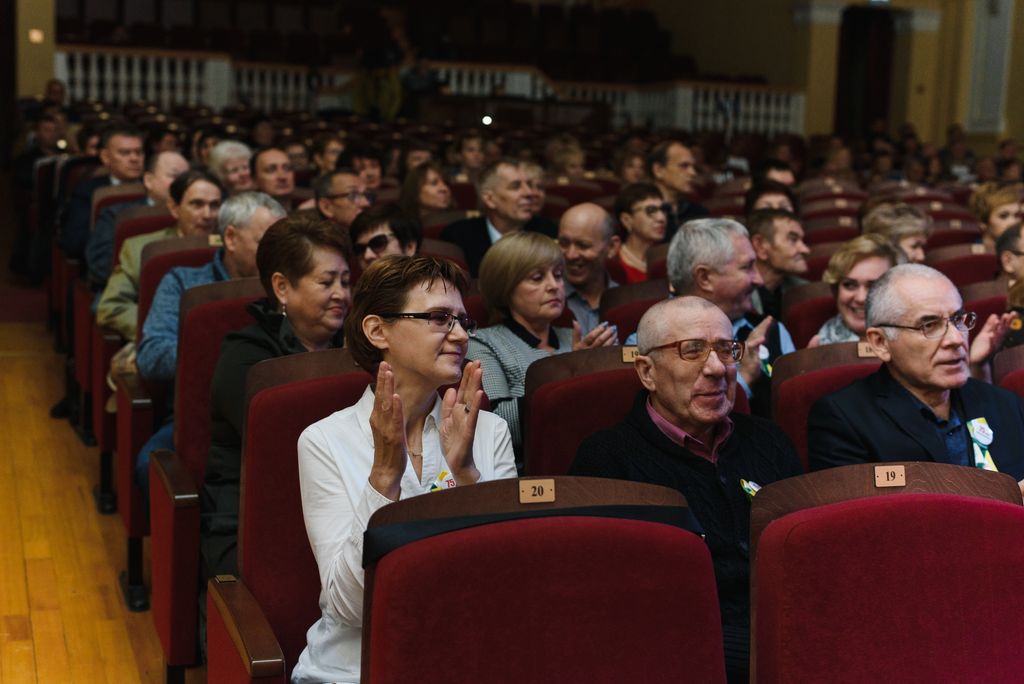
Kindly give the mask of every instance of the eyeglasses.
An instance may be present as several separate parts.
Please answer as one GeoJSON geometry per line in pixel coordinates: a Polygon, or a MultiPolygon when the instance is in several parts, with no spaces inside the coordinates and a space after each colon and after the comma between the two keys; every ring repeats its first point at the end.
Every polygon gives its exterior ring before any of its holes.
{"type": "Polygon", "coordinates": [[[391,239],[396,236],[392,233],[382,233],[370,239],[364,243],[355,243],[353,246],[356,256],[363,256],[368,248],[375,253],[378,253],[387,247],[391,239]]]}
{"type": "Polygon", "coordinates": [[[959,311],[947,317],[940,317],[928,320],[915,326],[881,323],[873,327],[887,327],[919,331],[927,339],[938,339],[943,337],[947,331],[950,322],[958,329],[965,332],[972,330],[975,326],[977,319],[976,313],[959,311]]]}
{"type": "Polygon", "coordinates": [[[651,348],[648,353],[661,349],[676,347],[681,360],[705,363],[709,357],[712,350],[716,353],[720,361],[726,365],[733,365],[737,363],[744,357],[745,345],[737,340],[716,340],[711,342],[701,339],[685,339],[661,345],[651,348]]]}
{"type": "Polygon", "coordinates": [[[361,198],[365,198],[368,202],[372,203],[374,195],[369,192],[361,192],[356,190],[345,193],[323,195],[328,199],[345,199],[350,202],[355,203],[361,198]]]}
{"type": "Polygon", "coordinates": [[[431,311],[418,313],[398,313],[394,312],[377,314],[383,318],[405,318],[426,320],[430,328],[437,332],[449,333],[453,330],[456,320],[469,336],[474,336],[477,329],[477,322],[465,314],[458,315],[445,311],[431,311]]]}
{"type": "Polygon", "coordinates": [[[656,215],[665,213],[665,208],[661,205],[651,205],[636,207],[632,211],[637,212],[641,211],[651,218],[656,215]]]}

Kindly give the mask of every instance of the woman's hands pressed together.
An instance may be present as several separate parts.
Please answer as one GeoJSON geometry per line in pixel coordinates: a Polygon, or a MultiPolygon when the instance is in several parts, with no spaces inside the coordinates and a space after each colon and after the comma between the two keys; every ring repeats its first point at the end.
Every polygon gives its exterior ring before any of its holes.
{"type": "Polygon", "coordinates": [[[473,484],[479,480],[480,474],[473,459],[473,445],[477,422],[483,395],[482,387],[482,372],[480,361],[473,361],[466,364],[458,390],[450,388],[445,392],[442,402],[441,423],[439,427],[441,449],[458,485],[473,484]]]}

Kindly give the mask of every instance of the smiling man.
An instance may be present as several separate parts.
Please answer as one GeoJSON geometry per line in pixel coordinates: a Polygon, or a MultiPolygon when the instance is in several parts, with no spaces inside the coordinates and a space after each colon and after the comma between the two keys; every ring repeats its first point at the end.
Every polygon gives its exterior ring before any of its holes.
{"type": "Polygon", "coordinates": [[[748,219],[746,225],[751,235],[751,241],[756,257],[756,266],[764,283],[756,288],[753,298],[753,308],[757,313],[780,318],[783,293],[789,288],[806,283],[802,276],[808,269],[806,257],[811,252],[804,241],[804,232],[795,213],[782,209],[761,209],[753,212],[748,219]]]}
{"type": "Polygon", "coordinates": [[[639,323],[636,370],[643,387],[625,421],[582,442],[569,474],[604,477],[669,486],[683,493],[696,520],[703,529],[713,558],[721,610],[729,681],[746,681],[749,645],[749,528],[750,500],[760,486],[801,473],[800,464],[786,436],[771,421],[732,412],[735,397],[738,365],[744,354],[744,344],[734,338],[731,321],[717,306],[702,297],[684,296],[660,302],[647,311],[639,323]]]}
{"type": "Polygon", "coordinates": [[[975,326],[975,314],[964,311],[960,294],[946,276],[928,266],[909,264],[894,267],[874,283],[867,298],[867,340],[883,363],[879,371],[815,402],[809,417],[809,457],[812,470],[863,462],[906,461],[932,461],[1007,472],[1019,481],[1024,477],[1024,411],[1016,394],[971,378],[971,366],[984,360],[1000,343],[1011,317],[991,317],[968,350],[969,331],[975,326]]]}
{"type": "Polygon", "coordinates": [[[602,295],[607,289],[618,286],[609,276],[606,267],[608,260],[614,258],[620,247],[620,238],[614,234],[614,223],[610,215],[601,207],[592,203],[583,203],[572,207],[563,214],[559,224],[558,243],[565,259],[565,280],[566,304],[572,311],[581,328],[581,334],[585,335],[596,327],[600,321],[598,309],[602,295]]]}

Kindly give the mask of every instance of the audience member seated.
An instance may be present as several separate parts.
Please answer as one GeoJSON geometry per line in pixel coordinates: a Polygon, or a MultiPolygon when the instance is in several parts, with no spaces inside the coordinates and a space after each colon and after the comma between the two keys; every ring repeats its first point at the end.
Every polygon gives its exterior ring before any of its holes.
{"type": "Polygon", "coordinates": [[[161,126],[150,130],[146,138],[146,156],[154,155],[163,152],[181,152],[181,141],[178,133],[166,127],[161,126]]]}
{"type": "Polygon", "coordinates": [[[417,165],[409,170],[402,185],[399,202],[403,210],[425,222],[429,220],[430,215],[451,209],[452,205],[452,193],[444,178],[441,167],[434,162],[430,161],[417,165]]]}
{"type": "Polygon", "coordinates": [[[364,143],[353,141],[337,159],[336,168],[349,168],[355,170],[368,192],[375,195],[381,186],[382,172],[381,152],[377,148],[364,143]]]}
{"type": "Polygon", "coordinates": [[[313,186],[317,210],[321,216],[344,229],[348,229],[356,217],[364,210],[370,207],[372,202],[366,186],[354,169],[342,168],[325,174],[315,180],[313,186]]]}
{"type": "Polygon", "coordinates": [[[457,164],[452,170],[452,176],[461,181],[477,182],[480,173],[485,166],[484,145],[483,137],[478,131],[470,130],[457,135],[453,148],[456,150],[457,164]]]}
{"type": "Polygon", "coordinates": [[[362,211],[353,221],[350,230],[352,249],[360,272],[365,271],[373,261],[385,256],[394,255],[414,256],[418,252],[422,239],[422,229],[419,220],[405,212],[395,203],[384,203],[362,211]]]}
{"type": "MultiPolygon", "coordinates": [[[[754,312],[752,298],[755,291],[763,282],[756,265],[756,258],[746,227],[731,219],[695,219],[682,225],[670,244],[667,259],[667,267],[670,291],[669,295],[692,295],[702,297],[719,307],[732,322],[734,336],[746,343],[747,349],[737,379],[750,401],[752,411],[761,416],[770,416],[771,385],[770,378],[772,365],[779,356],[796,350],[791,335],[782,323],[770,316],[762,316],[754,312]]],[[[626,341],[627,345],[637,344],[637,334],[633,333],[626,341]]]]}
{"type": "Polygon", "coordinates": [[[196,133],[191,152],[192,166],[195,168],[209,170],[210,156],[214,147],[224,139],[225,133],[219,126],[207,126],[199,129],[196,133]]]}
{"type": "Polygon", "coordinates": [[[136,337],[139,278],[141,274],[141,257],[144,246],[155,241],[195,235],[209,234],[216,228],[219,209],[223,198],[222,188],[213,176],[203,170],[190,170],[177,177],[170,186],[168,208],[176,221],[175,225],[165,229],[129,238],[121,246],[118,265],[113,271],[100,298],[96,316],[98,325],[111,328],[128,341],[134,341],[136,337]]]}
{"type": "Polygon", "coordinates": [[[581,178],[585,171],[585,155],[582,149],[574,145],[562,147],[555,155],[552,161],[552,173],[558,177],[564,177],[571,179],[581,178]]]}
{"type": "Polygon", "coordinates": [[[272,121],[266,116],[260,115],[250,124],[250,133],[251,141],[257,149],[268,148],[274,145],[277,134],[272,121]]]}
{"type": "Polygon", "coordinates": [[[975,313],[963,311],[961,298],[955,286],[942,273],[921,264],[908,264],[892,268],[871,287],[867,303],[867,340],[883,364],[878,371],[814,403],[808,421],[809,462],[813,470],[855,463],[918,460],[955,464],[1009,473],[1019,482],[1024,476],[1024,409],[1015,394],[970,377],[1002,343],[1013,314],[992,315],[968,352],[969,331],[975,327],[975,313]]]}
{"type": "Polygon", "coordinates": [[[749,217],[753,211],[764,209],[782,209],[792,213],[796,213],[798,205],[795,195],[789,186],[769,180],[754,184],[746,193],[744,200],[744,215],[749,217]]]}
{"type": "Polygon", "coordinates": [[[591,203],[584,203],[572,207],[563,214],[559,226],[558,243],[565,261],[564,273],[566,302],[580,328],[580,333],[585,336],[600,325],[599,306],[602,296],[607,289],[618,286],[606,270],[606,263],[615,256],[620,246],[620,239],[615,233],[613,219],[602,207],[591,203]]]}
{"type": "Polygon", "coordinates": [[[235,140],[225,140],[218,143],[211,151],[209,159],[209,171],[220,180],[229,195],[255,190],[250,164],[252,157],[252,151],[247,145],[235,140]]]}
{"type": "Polygon", "coordinates": [[[256,189],[271,196],[276,200],[288,211],[293,210],[293,195],[295,188],[295,176],[291,161],[288,156],[281,148],[271,147],[256,151],[251,159],[251,171],[256,189]]]}
{"type": "Polygon", "coordinates": [[[981,224],[982,234],[982,243],[993,249],[999,236],[1009,227],[1021,221],[1022,217],[1021,195],[1023,187],[1019,184],[985,183],[976,188],[969,201],[969,205],[981,224]]]}
{"type": "Polygon", "coordinates": [[[1009,287],[1007,298],[1007,310],[1012,313],[1016,314],[1016,318],[1010,322],[1009,331],[1003,343],[1003,349],[1018,346],[1024,344],[1024,309],[1024,279],[1018,279],[1013,285],[1009,287]]]}
{"type": "Polygon", "coordinates": [[[157,207],[166,206],[170,197],[170,186],[175,179],[189,169],[188,161],[176,151],[153,153],[146,160],[145,171],[142,180],[147,196],[144,198],[105,207],[98,216],[86,246],[86,256],[90,286],[96,292],[102,291],[111,274],[113,266],[113,252],[118,218],[122,211],[132,206],[144,205],[157,207]]]}
{"type": "Polygon", "coordinates": [[[733,325],[718,307],[702,297],[683,296],[660,302],[645,313],[638,328],[639,356],[633,361],[643,387],[624,422],[591,436],[580,447],[569,474],[621,479],[667,486],[681,491],[706,536],[714,564],[724,632],[726,662],[730,681],[747,681],[750,616],[750,501],[761,486],[802,473],[801,466],[790,442],[779,427],[765,419],[732,412],[736,394],[737,365],[744,355],[745,345],[733,336],[733,325]]]}
{"type": "Polygon", "coordinates": [[[531,216],[531,194],[526,175],[520,163],[512,159],[502,159],[485,167],[479,174],[478,192],[484,215],[480,217],[459,220],[447,226],[440,235],[443,240],[459,245],[463,250],[471,276],[478,277],[482,259],[490,247],[506,235],[523,230],[531,216]]]}
{"type": "Polygon", "coordinates": [[[911,263],[923,263],[925,259],[925,247],[932,228],[931,220],[924,212],[916,207],[903,203],[885,203],[876,207],[866,214],[862,220],[863,232],[867,234],[878,234],[889,240],[900,252],[905,261],[911,263]]]}
{"type": "Polygon", "coordinates": [[[494,411],[508,422],[517,455],[522,447],[518,399],[524,395],[526,370],[532,362],[555,353],[616,344],[616,330],[607,326],[599,326],[583,337],[577,324],[571,329],[552,326],[566,307],[563,277],[564,257],[554,240],[535,233],[517,232],[502,239],[488,251],[480,267],[480,290],[494,325],[480,330],[470,341],[468,358],[481,362],[484,374],[483,385],[494,411]]]}
{"type": "Polygon", "coordinates": [[[400,183],[404,181],[408,173],[421,165],[434,162],[433,156],[434,152],[432,145],[422,140],[410,139],[405,142],[400,148],[397,172],[397,177],[400,183]]]}
{"type": "Polygon", "coordinates": [[[789,163],[775,158],[768,158],[761,162],[755,170],[753,180],[755,184],[767,181],[773,181],[791,188],[795,185],[796,180],[793,168],[789,163]]]}
{"type": "Polygon", "coordinates": [[[995,251],[999,265],[999,273],[998,278],[1004,281],[1009,289],[1024,279],[1024,252],[1021,242],[1022,223],[1017,223],[1004,231],[996,241],[995,251]]]}
{"type": "Polygon", "coordinates": [[[345,148],[344,142],[336,133],[326,132],[317,135],[312,139],[311,154],[314,171],[319,175],[332,171],[336,168],[337,160],[345,148]]]}
{"type": "Polygon", "coordinates": [[[707,209],[701,205],[689,202],[689,195],[693,190],[693,183],[697,176],[697,170],[694,156],[690,149],[681,142],[671,140],[660,143],[650,150],[646,159],[647,175],[653,179],[663,197],[667,222],[666,239],[670,240],[680,226],[688,220],[709,216],[707,209]]]}
{"type": "Polygon", "coordinates": [[[322,617],[307,632],[307,644],[292,674],[292,682],[359,681],[360,671],[364,577],[362,558],[363,533],[373,512],[392,502],[433,491],[516,476],[510,432],[503,419],[479,408],[482,400],[480,362],[462,363],[476,324],[466,316],[462,298],[467,288],[466,274],[450,262],[426,257],[387,257],[376,262],[364,273],[356,289],[351,317],[345,326],[345,340],[356,362],[378,378],[357,403],[306,428],[298,442],[299,474],[306,528],[320,572],[322,617]],[[439,389],[458,382],[459,386],[439,396],[439,389]]]}
{"type": "MultiPolygon", "coordinates": [[[[237,278],[249,278],[258,276],[256,261],[257,246],[270,225],[286,216],[284,209],[273,198],[263,193],[248,192],[235,195],[224,202],[216,220],[223,247],[217,251],[212,261],[201,267],[177,267],[170,270],[160,282],[145,320],[140,342],[137,349],[136,365],[140,374],[145,380],[165,384],[174,383],[176,373],[180,304],[185,291],[195,286],[237,278]]],[[[156,449],[173,449],[173,416],[167,416],[163,425],[146,443],[136,460],[136,480],[143,492],[148,495],[148,472],[149,454],[156,449]]]]}
{"type": "Polygon", "coordinates": [[[608,270],[614,278],[623,284],[629,284],[642,282],[648,279],[647,251],[654,245],[662,243],[665,238],[667,222],[664,205],[661,194],[657,186],[646,182],[629,185],[622,189],[615,201],[613,212],[626,233],[626,237],[616,255],[612,255],[608,270]]]}
{"type": "Polygon", "coordinates": [[[811,252],[804,241],[804,232],[796,215],[785,209],[756,209],[748,215],[747,224],[756,258],[756,267],[764,284],[758,286],[752,296],[753,309],[758,314],[771,316],[777,320],[781,318],[782,298],[787,289],[808,282],[800,277],[808,271],[806,256],[811,252]]]}
{"type": "Polygon", "coordinates": [[[292,165],[293,171],[297,173],[303,173],[310,170],[310,163],[309,153],[304,143],[300,140],[293,138],[283,141],[281,146],[287,155],[292,165]]]}
{"type": "Polygon", "coordinates": [[[266,231],[257,249],[256,260],[259,276],[268,298],[250,304],[249,310],[256,322],[247,328],[228,334],[223,343],[211,385],[211,445],[200,500],[201,515],[200,540],[203,577],[208,578],[220,574],[238,574],[236,556],[244,397],[247,371],[255,364],[266,359],[342,346],[341,329],[351,303],[348,242],[332,224],[321,219],[308,217],[289,217],[274,224],[266,231]]]}
{"type": "Polygon", "coordinates": [[[538,164],[529,160],[521,164],[526,180],[530,198],[530,211],[531,217],[524,226],[523,230],[545,234],[553,238],[557,236],[557,223],[541,215],[546,203],[546,192],[544,184],[544,169],[538,164]]]}
{"type": "Polygon", "coordinates": [[[827,321],[809,343],[809,347],[845,342],[859,341],[864,339],[866,328],[865,309],[869,289],[886,271],[902,262],[899,251],[883,236],[876,234],[859,236],[847,242],[832,255],[822,279],[829,284],[836,299],[837,315],[827,321]]]}
{"type": "Polygon", "coordinates": [[[642,152],[638,151],[624,150],[613,163],[613,174],[625,185],[647,181],[646,169],[644,162],[644,156],[642,152]]]}
{"type": "Polygon", "coordinates": [[[79,182],[72,190],[62,223],[58,244],[65,256],[76,259],[82,257],[90,235],[93,192],[99,188],[136,181],[142,176],[144,168],[143,135],[139,130],[129,126],[114,124],[104,130],[101,137],[99,158],[108,172],[79,182]]]}

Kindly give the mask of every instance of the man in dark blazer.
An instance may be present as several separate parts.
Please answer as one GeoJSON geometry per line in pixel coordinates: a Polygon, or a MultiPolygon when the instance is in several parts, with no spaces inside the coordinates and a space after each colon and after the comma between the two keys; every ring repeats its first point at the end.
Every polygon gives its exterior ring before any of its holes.
{"type": "Polygon", "coordinates": [[[142,133],[133,127],[115,124],[103,131],[100,142],[100,159],[108,173],[81,181],[73,188],[63,219],[58,243],[63,253],[70,258],[82,258],[89,238],[90,230],[93,192],[105,186],[138,181],[143,173],[144,153],[142,133]]]}
{"type": "Polygon", "coordinates": [[[441,232],[441,239],[459,245],[462,249],[472,277],[477,277],[482,258],[491,245],[506,234],[521,230],[535,230],[556,238],[557,227],[552,231],[550,226],[539,229],[528,224],[532,217],[532,192],[521,164],[514,159],[502,159],[489,164],[481,171],[478,183],[478,192],[484,215],[480,217],[460,220],[449,225],[441,232]]]}
{"type": "Polygon", "coordinates": [[[815,402],[809,417],[809,461],[813,470],[854,463],[896,461],[932,461],[996,470],[1024,480],[1024,411],[1017,395],[971,377],[1000,345],[1013,315],[991,316],[968,349],[968,331],[975,326],[974,314],[963,311],[961,298],[955,286],[941,273],[926,266],[909,264],[893,268],[872,286],[866,303],[867,339],[883,364],[879,371],[815,402]]]}

